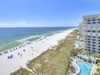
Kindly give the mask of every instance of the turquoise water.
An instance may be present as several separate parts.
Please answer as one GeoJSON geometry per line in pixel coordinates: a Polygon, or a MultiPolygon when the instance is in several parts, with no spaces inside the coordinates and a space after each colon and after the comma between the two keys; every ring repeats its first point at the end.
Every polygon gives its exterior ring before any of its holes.
{"type": "Polygon", "coordinates": [[[66,30],[71,29],[71,27],[34,27],[28,28],[30,27],[26,27],[24,28],[0,28],[0,51],[2,51],[10,49],[21,44],[26,41],[33,41],[38,39],[42,37],[49,36],[50,36],[58,32],[66,30]]]}
{"type": "Polygon", "coordinates": [[[78,42],[78,46],[82,46],[83,44],[83,42],[78,42]]]}
{"type": "Polygon", "coordinates": [[[91,71],[93,66],[89,64],[85,63],[87,62],[78,61],[75,63],[79,66],[80,70],[79,74],[77,75],[90,75],[91,71]]]}

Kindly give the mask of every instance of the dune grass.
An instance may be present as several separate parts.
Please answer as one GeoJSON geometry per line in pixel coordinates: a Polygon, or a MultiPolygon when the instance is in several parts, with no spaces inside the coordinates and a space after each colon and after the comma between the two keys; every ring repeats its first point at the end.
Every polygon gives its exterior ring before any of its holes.
{"type": "Polygon", "coordinates": [[[20,68],[20,69],[10,74],[11,75],[35,75],[29,71],[28,70],[24,68],[20,68]]]}
{"type": "Polygon", "coordinates": [[[74,30],[71,34],[64,39],[58,42],[60,43],[55,47],[57,48],[52,49],[48,49],[48,50],[44,52],[40,55],[34,59],[30,61],[27,63],[27,67],[32,70],[33,70],[33,67],[39,74],[46,75],[66,75],[67,65],[68,67],[69,62],[70,58],[69,60],[70,56],[70,52],[73,48],[74,41],[77,33],[77,30],[74,30]],[[74,36],[69,36],[72,35],[74,36]]]}

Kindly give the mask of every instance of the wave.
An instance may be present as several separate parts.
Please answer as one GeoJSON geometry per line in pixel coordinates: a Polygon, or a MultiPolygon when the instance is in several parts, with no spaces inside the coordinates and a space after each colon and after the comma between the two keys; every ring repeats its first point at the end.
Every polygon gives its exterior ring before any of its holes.
{"type": "Polygon", "coordinates": [[[19,42],[24,42],[30,39],[34,39],[38,38],[36,39],[41,38],[41,35],[34,35],[36,36],[32,36],[25,38],[18,40],[16,41],[19,42]]]}

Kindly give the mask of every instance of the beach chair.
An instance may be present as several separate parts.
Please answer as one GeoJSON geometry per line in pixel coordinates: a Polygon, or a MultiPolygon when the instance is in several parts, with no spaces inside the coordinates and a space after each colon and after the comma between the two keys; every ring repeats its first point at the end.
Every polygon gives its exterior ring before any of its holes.
{"type": "Polygon", "coordinates": [[[12,58],[13,58],[13,55],[9,56],[12,58]]]}
{"type": "Polygon", "coordinates": [[[18,55],[20,55],[20,52],[18,52],[18,55]]]}
{"type": "Polygon", "coordinates": [[[13,55],[8,56],[8,60],[9,59],[13,58],[13,55]]]}
{"type": "Polygon", "coordinates": [[[4,51],[4,54],[8,53],[8,51],[4,51]]]}
{"type": "Polygon", "coordinates": [[[9,59],[12,57],[8,56],[8,60],[9,59]]]}

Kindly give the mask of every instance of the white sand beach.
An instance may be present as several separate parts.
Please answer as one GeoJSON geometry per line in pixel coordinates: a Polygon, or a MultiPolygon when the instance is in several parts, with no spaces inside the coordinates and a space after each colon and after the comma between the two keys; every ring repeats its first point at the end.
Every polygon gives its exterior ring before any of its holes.
{"type": "Polygon", "coordinates": [[[65,38],[67,35],[71,33],[74,29],[69,29],[71,30],[62,31],[64,32],[57,33],[51,36],[49,36],[41,40],[34,41],[30,44],[28,46],[28,44],[23,47],[17,49],[17,50],[10,52],[9,52],[6,54],[1,55],[0,58],[0,75],[10,75],[10,73],[15,71],[21,67],[19,66],[26,67],[26,65],[27,61],[32,59],[36,57],[41,54],[41,53],[45,51],[52,46],[57,45],[58,41],[65,38]],[[13,54],[13,58],[12,59],[8,59],[9,54],[10,55],[13,54]],[[19,51],[21,55],[18,55],[18,53],[19,51]],[[26,51],[23,51],[24,50],[26,51]]]}

